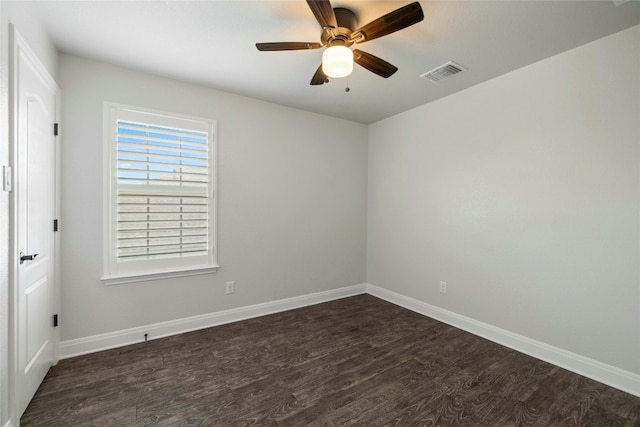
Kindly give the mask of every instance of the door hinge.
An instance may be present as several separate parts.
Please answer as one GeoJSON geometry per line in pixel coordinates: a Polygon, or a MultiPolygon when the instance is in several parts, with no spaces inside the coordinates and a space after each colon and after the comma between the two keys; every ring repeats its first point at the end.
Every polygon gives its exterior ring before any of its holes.
{"type": "Polygon", "coordinates": [[[53,127],[54,136],[58,136],[59,130],[59,125],[58,123],[54,123],[54,129],[53,127]]]}
{"type": "Polygon", "coordinates": [[[54,232],[58,232],[58,219],[54,219],[53,222],[53,230],[54,232]]]}
{"type": "Polygon", "coordinates": [[[58,314],[54,314],[53,317],[53,326],[56,327],[58,326],[58,314]]]}

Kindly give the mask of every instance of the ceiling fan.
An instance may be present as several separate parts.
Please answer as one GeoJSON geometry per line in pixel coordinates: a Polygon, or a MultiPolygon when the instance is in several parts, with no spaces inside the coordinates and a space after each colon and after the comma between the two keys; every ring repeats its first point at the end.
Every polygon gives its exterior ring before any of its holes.
{"type": "Polygon", "coordinates": [[[415,24],[423,20],[424,16],[421,6],[417,1],[393,11],[361,27],[356,27],[357,21],[355,13],[347,8],[333,8],[329,0],[306,0],[311,10],[322,29],[321,38],[321,43],[307,42],[282,42],[256,43],[256,48],[260,51],[274,51],[315,49],[326,47],[323,56],[323,61],[316,71],[310,82],[311,85],[321,85],[328,82],[329,77],[344,77],[351,73],[354,62],[368,70],[382,77],[387,78],[394,74],[398,69],[393,65],[373,55],[358,49],[350,49],[351,45],[363,43],[387,35],[415,24]]]}

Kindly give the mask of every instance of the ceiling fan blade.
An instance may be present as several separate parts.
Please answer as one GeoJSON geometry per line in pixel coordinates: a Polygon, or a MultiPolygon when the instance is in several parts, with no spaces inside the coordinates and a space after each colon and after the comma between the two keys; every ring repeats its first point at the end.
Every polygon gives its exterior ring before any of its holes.
{"type": "Polygon", "coordinates": [[[387,78],[394,74],[398,69],[398,68],[380,58],[366,52],[356,49],[353,50],[354,58],[354,62],[366,69],[382,77],[387,78]]]}
{"type": "Polygon", "coordinates": [[[328,80],[328,76],[323,72],[322,68],[322,64],[321,63],[311,80],[310,85],[321,85],[327,82],[328,80]]]}
{"type": "Polygon", "coordinates": [[[322,28],[324,29],[328,27],[337,28],[337,22],[333,8],[329,0],[307,0],[307,4],[308,4],[316,19],[322,28]]]}
{"type": "Polygon", "coordinates": [[[419,2],[415,2],[389,13],[359,28],[352,33],[351,38],[355,43],[360,43],[378,38],[387,35],[415,24],[423,20],[424,16],[422,9],[419,2]]]}
{"type": "Polygon", "coordinates": [[[274,51],[297,50],[301,50],[316,49],[322,47],[321,43],[299,42],[271,42],[269,43],[256,43],[256,48],[260,51],[274,51]]]}

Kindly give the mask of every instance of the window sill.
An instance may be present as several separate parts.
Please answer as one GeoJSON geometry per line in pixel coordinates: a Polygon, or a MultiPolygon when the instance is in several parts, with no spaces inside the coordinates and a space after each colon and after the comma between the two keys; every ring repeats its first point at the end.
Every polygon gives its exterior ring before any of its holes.
{"type": "Polygon", "coordinates": [[[104,285],[117,285],[121,284],[156,280],[180,277],[199,275],[218,272],[219,266],[214,266],[181,270],[176,270],[164,272],[150,273],[144,273],[132,275],[112,276],[103,277],[100,279],[104,285]]]}

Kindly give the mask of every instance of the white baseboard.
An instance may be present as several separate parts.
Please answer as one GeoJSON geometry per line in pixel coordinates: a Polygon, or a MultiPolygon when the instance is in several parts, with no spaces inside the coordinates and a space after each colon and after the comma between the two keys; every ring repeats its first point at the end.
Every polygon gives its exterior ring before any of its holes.
{"type": "Polygon", "coordinates": [[[640,375],[635,374],[595,360],[526,337],[429,304],[416,299],[369,284],[366,284],[367,293],[418,313],[435,319],[520,352],[550,363],[589,378],[634,395],[640,397],[640,375]]]}
{"type": "Polygon", "coordinates": [[[289,310],[356,295],[366,293],[366,285],[362,284],[321,292],[227,310],[128,329],[60,342],[59,354],[62,359],[137,343],[144,341],[144,334],[148,334],[149,340],[243,320],[289,310]]]}
{"type": "Polygon", "coordinates": [[[640,397],[640,375],[594,360],[464,316],[371,284],[362,284],[343,288],[275,301],[170,321],[77,339],[60,342],[60,355],[62,359],[142,342],[145,333],[149,340],[280,312],[360,294],[367,293],[413,311],[440,321],[515,350],[640,397]]]}

